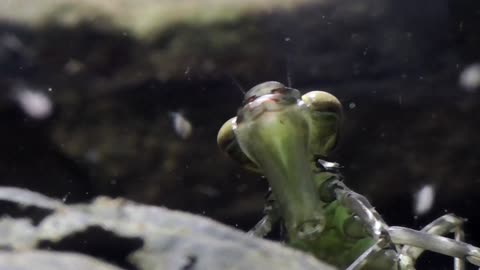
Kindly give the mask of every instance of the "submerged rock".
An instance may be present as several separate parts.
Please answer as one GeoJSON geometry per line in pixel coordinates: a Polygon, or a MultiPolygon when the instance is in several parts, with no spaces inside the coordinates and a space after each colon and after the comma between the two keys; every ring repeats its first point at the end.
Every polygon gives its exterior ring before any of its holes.
{"type": "Polygon", "coordinates": [[[176,269],[206,269],[210,270],[221,269],[306,269],[327,270],[332,268],[303,253],[266,240],[252,237],[206,218],[164,208],[138,204],[128,200],[99,197],[89,204],[64,205],[60,202],[30,191],[16,188],[0,188],[0,208],[4,216],[0,220],[0,248],[5,249],[0,254],[0,268],[27,269],[28,266],[35,265],[37,269],[120,269],[176,269]]]}

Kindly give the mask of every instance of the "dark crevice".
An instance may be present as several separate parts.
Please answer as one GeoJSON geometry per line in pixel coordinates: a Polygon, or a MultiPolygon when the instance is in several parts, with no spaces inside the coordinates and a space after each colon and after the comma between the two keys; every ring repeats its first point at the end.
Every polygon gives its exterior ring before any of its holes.
{"type": "Polygon", "coordinates": [[[138,237],[128,237],[120,236],[110,231],[104,229],[98,226],[90,226],[83,231],[74,233],[65,237],[61,240],[57,242],[46,240],[40,241],[37,246],[40,249],[63,251],[68,251],[80,253],[104,260],[110,263],[125,269],[134,270],[139,269],[127,259],[129,255],[139,249],[144,245],[144,241],[138,237]]]}
{"type": "Polygon", "coordinates": [[[36,226],[45,218],[50,215],[55,211],[53,210],[40,207],[32,205],[21,205],[21,204],[9,201],[0,200],[0,211],[1,215],[7,215],[13,218],[27,218],[31,220],[33,225],[36,226]]]}

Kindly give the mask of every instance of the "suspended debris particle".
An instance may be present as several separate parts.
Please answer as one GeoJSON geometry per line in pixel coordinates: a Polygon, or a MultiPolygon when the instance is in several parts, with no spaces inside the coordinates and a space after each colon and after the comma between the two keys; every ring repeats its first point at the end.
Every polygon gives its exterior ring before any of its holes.
{"type": "Polygon", "coordinates": [[[246,184],[241,184],[237,186],[236,189],[237,192],[244,192],[248,189],[248,185],[246,184]]]}
{"type": "Polygon", "coordinates": [[[203,185],[199,185],[201,186],[196,186],[194,189],[198,192],[208,197],[217,197],[220,195],[220,191],[217,189],[211,186],[203,185]]]}
{"type": "Polygon", "coordinates": [[[177,112],[170,112],[169,114],[173,124],[174,129],[177,135],[183,139],[186,139],[190,137],[192,133],[193,128],[192,125],[189,120],[184,117],[181,113],[177,112]]]}
{"type": "Polygon", "coordinates": [[[71,194],[72,193],[68,192],[61,198],[63,199],[61,199],[63,203],[66,203],[68,198],[71,194]]]}
{"type": "Polygon", "coordinates": [[[348,109],[352,109],[356,108],[356,104],[354,102],[350,102],[348,106],[350,108],[348,109]]]}
{"type": "Polygon", "coordinates": [[[40,120],[44,119],[50,116],[53,109],[53,105],[51,99],[44,93],[39,91],[22,88],[16,91],[13,96],[14,100],[18,103],[20,107],[29,117],[40,120]]]}
{"type": "Polygon", "coordinates": [[[417,190],[419,191],[414,194],[414,214],[417,215],[423,215],[430,211],[433,205],[435,197],[435,191],[433,185],[428,184],[417,190]]]}
{"type": "Polygon", "coordinates": [[[87,161],[91,163],[96,163],[98,162],[100,157],[99,156],[99,152],[95,149],[89,149],[85,154],[84,156],[87,161]]]}
{"type": "Polygon", "coordinates": [[[71,59],[64,65],[64,69],[69,75],[73,75],[76,74],[80,72],[85,68],[84,64],[79,61],[75,59],[71,59]]]}
{"type": "Polygon", "coordinates": [[[3,47],[15,52],[18,52],[24,50],[25,48],[23,44],[17,36],[10,34],[7,33],[7,34],[1,36],[0,39],[0,43],[3,47]]]}
{"type": "Polygon", "coordinates": [[[464,69],[460,74],[459,81],[460,86],[464,88],[467,91],[472,91],[472,92],[480,88],[480,64],[476,63],[478,64],[473,64],[466,67],[464,69]]]}
{"type": "Polygon", "coordinates": [[[368,49],[370,48],[366,47],[363,52],[363,56],[366,56],[368,52],[368,49]]]}

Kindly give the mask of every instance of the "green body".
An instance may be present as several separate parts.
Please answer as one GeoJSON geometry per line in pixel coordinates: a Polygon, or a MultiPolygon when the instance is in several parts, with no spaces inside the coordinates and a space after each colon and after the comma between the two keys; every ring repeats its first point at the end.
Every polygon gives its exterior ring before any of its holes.
{"type": "MultiPolygon", "coordinates": [[[[322,200],[321,194],[324,182],[331,178],[335,174],[319,170],[316,164],[317,157],[326,157],[337,143],[342,117],[342,109],[338,100],[327,92],[314,91],[301,96],[297,90],[287,88],[277,82],[268,82],[257,86],[247,93],[243,107],[239,111],[236,117],[226,122],[219,133],[218,140],[220,147],[232,157],[247,168],[261,173],[265,175],[272,189],[276,213],[283,221],[288,233],[288,243],[297,248],[310,252],[319,258],[342,269],[347,267],[369,247],[373,244],[373,239],[363,230],[363,224],[353,218],[352,214],[336,200],[322,200]],[[346,228],[360,231],[352,236],[345,232],[346,228]]],[[[363,269],[390,269],[394,262],[380,253],[370,261],[363,269]]]]}

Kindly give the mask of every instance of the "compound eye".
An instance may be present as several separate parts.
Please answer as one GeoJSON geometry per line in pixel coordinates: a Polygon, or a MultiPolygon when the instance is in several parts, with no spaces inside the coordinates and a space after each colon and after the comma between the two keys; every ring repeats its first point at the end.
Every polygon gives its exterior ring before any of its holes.
{"type": "Polygon", "coordinates": [[[258,166],[253,162],[244,154],[239,145],[236,139],[235,134],[233,130],[233,126],[237,120],[235,116],[223,124],[218,133],[217,138],[217,143],[220,149],[225,153],[232,159],[238,163],[243,167],[251,171],[260,172],[258,166]]]}
{"type": "Polygon", "coordinates": [[[342,105],[336,97],[329,93],[321,91],[313,91],[303,95],[302,100],[309,110],[309,116],[311,120],[311,136],[310,147],[312,154],[326,156],[337,146],[343,116],[342,115],[342,105]]]}
{"type": "Polygon", "coordinates": [[[340,101],[336,97],[331,94],[327,92],[321,91],[312,91],[302,96],[302,99],[307,106],[313,111],[318,112],[325,112],[334,113],[341,117],[342,113],[342,107],[340,101]]]}

